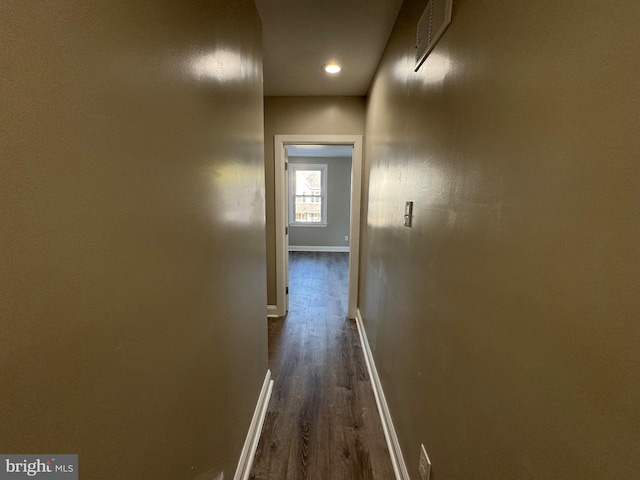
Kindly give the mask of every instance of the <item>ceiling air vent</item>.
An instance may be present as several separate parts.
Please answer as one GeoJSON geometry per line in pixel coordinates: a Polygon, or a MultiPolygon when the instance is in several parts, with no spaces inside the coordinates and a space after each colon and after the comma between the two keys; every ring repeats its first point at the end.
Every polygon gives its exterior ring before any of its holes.
{"type": "Polygon", "coordinates": [[[451,22],[452,10],[452,0],[429,0],[417,26],[416,47],[416,64],[414,72],[418,70],[446,29],[451,22]]]}

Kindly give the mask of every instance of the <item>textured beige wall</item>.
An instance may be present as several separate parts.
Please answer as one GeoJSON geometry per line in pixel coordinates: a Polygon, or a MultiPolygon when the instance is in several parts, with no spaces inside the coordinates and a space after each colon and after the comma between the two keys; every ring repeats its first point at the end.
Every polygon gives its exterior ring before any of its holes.
{"type": "Polygon", "coordinates": [[[363,135],[365,118],[365,97],[326,97],[264,97],[265,137],[266,214],[267,281],[268,305],[275,305],[277,301],[276,288],[275,242],[275,195],[274,172],[274,135],[286,134],[295,135],[299,134],[320,135],[338,134],[343,135],[363,135]]]}
{"type": "Polygon", "coordinates": [[[454,0],[453,23],[419,73],[413,73],[415,28],[425,1],[406,0],[373,84],[368,107],[365,148],[368,208],[364,220],[360,306],[412,478],[416,478],[420,442],[425,444],[433,462],[433,479],[640,479],[640,225],[640,4],[635,0],[623,0],[615,5],[597,0],[521,2],[454,0]],[[414,201],[414,228],[402,227],[404,201],[414,201]]]}
{"type": "Polygon", "coordinates": [[[191,479],[206,471],[232,478],[266,370],[263,117],[260,23],[252,1],[183,2],[164,0],[148,2],[78,0],[61,2],[14,1],[0,3],[0,213],[0,324],[0,451],[4,453],[79,453],[80,479],[191,479]]]}

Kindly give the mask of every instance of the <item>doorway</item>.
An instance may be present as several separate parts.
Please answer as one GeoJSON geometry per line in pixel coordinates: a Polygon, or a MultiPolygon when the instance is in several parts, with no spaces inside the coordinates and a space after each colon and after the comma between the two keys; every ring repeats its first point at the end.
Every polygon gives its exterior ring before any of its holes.
{"type": "Polygon", "coordinates": [[[321,145],[334,146],[339,145],[352,147],[350,211],[349,232],[349,263],[348,314],[349,318],[355,318],[357,306],[359,252],[362,154],[362,135],[276,135],[274,143],[275,171],[275,204],[276,244],[276,290],[277,300],[275,312],[269,312],[276,316],[284,316],[288,310],[288,277],[289,225],[287,155],[287,146],[321,145]]]}

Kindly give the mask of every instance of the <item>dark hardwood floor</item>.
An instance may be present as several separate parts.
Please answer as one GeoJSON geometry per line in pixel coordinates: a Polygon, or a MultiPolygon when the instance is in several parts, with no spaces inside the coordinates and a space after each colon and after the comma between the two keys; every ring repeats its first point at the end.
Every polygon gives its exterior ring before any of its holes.
{"type": "Polygon", "coordinates": [[[291,480],[304,479],[328,480],[375,479],[392,480],[394,476],[355,322],[347,318],[348,253],[291,252],[290,257],[290,305],[287,317],[269,320],[269,367],[275,380],[273,391],[250,478],[255,479],[291,480]]]}

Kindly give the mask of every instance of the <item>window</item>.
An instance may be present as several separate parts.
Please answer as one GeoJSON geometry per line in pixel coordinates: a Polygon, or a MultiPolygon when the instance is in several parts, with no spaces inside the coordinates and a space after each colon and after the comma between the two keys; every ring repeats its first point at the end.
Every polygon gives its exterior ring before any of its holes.
{"type": "Polygon", "coordinates": [[[327,204],[326,200],[327,182],[327,164],[295,164],[289,163],[289,219],[290,225],[309,226],[327,226],[327,204]]]}

